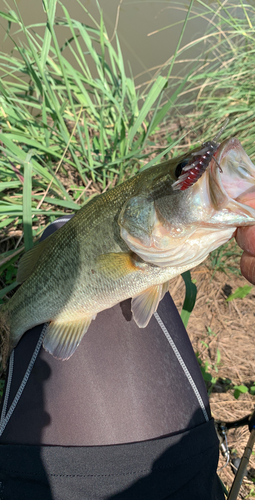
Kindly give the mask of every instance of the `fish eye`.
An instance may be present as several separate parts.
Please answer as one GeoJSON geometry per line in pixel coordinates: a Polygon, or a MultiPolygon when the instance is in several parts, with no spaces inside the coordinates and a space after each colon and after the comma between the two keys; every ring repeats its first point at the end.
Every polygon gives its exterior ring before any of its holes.
{"type": "Polygon", "coordinates": [[[184,167],[190,162],[191,158],[187,158],[183,160],[177,165],[177,166],[175,170],[175,175],[177,179],[178,179],[181,174],[184,167]]]}

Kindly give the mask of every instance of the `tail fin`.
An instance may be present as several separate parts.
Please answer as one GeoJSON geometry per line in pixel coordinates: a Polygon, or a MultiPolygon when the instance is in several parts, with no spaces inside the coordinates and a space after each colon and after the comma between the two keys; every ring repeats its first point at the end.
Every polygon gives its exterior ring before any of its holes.
{"type": "Polygon", "coordinates": [[[2,360],[2,365],[3,369],[6,369],[7,363],[8,358],[11,350],[10,341],[10,325],[8,309],[8,304],[0,306],[0,353],[2,360]]]}

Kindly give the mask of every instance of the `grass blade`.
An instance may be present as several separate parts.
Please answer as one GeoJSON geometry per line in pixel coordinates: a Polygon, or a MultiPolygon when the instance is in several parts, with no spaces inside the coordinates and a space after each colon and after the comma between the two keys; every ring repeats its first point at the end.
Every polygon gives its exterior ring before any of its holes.
{"type": "Polygon", "coordinates": [[[27,251],[33,247],[32,226],[32,212],[31,208],[32,196],[31,197],[32,191],[32,169],[31,156],[35,153],[32,149],[28,154],[24,163],[24,175],[23,198],[23,223],[24,237],[25,251],[27,251]]]}
{"type": "Polygon", "coordinates": [[[181,313],[181,318],[186,329],[190,315],[195,305],[197,292],[197,288],[195,284],[192,282],[191,277],[190,271],[187,271],[181,274],[184,281],[186,289],[185,299],[181,313]]]}
{"type": "Polygon", "coordinates": [[[0,299],[1,299],[8,293],[15,288],[18,284],[16,281],[7,286],[3,288],[0,292],[0,299]]]}
{"type": "Polygon", "coordinates": [[[130,131],[129,130],[128,141],[130,146],[139,128],[151,109],[154,103],[158,97],[165,85],[166,85],[167,81],[165,77],[159,76],[150,91],[139,114],[139,115],[130,131]]]}
{"type": "MultiPolygon", "coordinates": [[[[43,44],[41,52],[41,63],[42,69],[44,68],[49,54],[52,36],[49,28],[47,23],[43,39],[44,38],[43,44]]],[[[43,0],[43,4],[44,10],[47,15],[48,18],[54,19],[56,10],[57,0],[43,0]]]]}

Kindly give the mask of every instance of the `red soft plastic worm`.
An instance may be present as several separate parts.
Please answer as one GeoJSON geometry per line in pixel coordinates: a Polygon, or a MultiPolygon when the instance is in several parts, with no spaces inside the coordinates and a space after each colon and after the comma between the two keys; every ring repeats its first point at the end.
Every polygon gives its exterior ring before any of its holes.
{"type": "Polygon", "coordinates": [[[191,153],[192,159],[184,168],[183,166],[182,172],[178,179],[172,186],[172,190],[185,190],[193,185],[202,175],[208,166],[213,156],[219,147],[219,143],[212,141],[208,141],[202,144],[202,149],[194,153],[191,153]]]}
{"type": "Polygon", "coordinates": [[[172,190],[185,190],[195,184],[198,180],[203,174],[207,168],[211,160],[214,159],[220,169],[221,168],[214,156],[220,144],[217,141],[227,125],[229,120],[227,119],[220,130],[217,134],[212,141],[208,141],[202,144],[202,149],[198,151],[191,154],[191,160],[181,169],[181,173],[178,177],[177,181],[172,184],[172,190]]]}

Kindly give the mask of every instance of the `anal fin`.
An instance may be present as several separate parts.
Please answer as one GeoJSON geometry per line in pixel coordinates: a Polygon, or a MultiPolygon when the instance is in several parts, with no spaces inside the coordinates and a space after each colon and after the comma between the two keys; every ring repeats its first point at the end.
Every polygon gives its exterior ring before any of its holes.
{"type": "Polygon", "coordinates": [[[87,331],[89,327],[92,320],[96,316],[87,316],[79,319],[75,321],[60,321],[53,321],[48,325],[45,338],[44,337],[43,348],[51,354],[57,359],[66,360],[71,357],[79,345],[84,335],[87,331]]]}
{"type": "Polygon", "coordinates": [[[168,290],[169,285],[169,281],[159,285],[155,285],[147,289],[136,297],[132,298],[131,307],[134,319],[137,325],[141,328],[143,328],[147,326],[153,314],[157,309],[158,305],[160,301],[168,290]]]}

